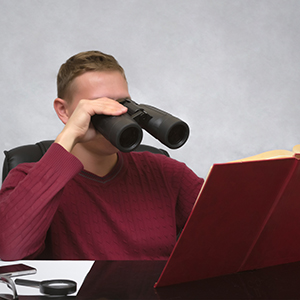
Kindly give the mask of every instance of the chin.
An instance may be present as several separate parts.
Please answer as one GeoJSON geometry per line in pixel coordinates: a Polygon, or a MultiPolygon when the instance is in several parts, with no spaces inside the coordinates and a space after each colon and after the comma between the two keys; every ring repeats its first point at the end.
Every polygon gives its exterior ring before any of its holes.
{"type": "Polygon", "coordinates": [[[112,145],[109,141],[102,137],[101,139],[97,139],[83,144],[82,145],[85,149],[92,153],[100,155],[111,155],[119,152],[119,149],[112,145]]]}

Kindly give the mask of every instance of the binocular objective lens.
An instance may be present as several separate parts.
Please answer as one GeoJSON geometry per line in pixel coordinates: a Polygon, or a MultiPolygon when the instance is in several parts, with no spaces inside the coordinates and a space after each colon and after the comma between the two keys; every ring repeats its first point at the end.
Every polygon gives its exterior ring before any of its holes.
{"type": "Polygon", "coordinates": [[[133,128],[132,127],[125,129],[120,138],[120,144],[125,148],[129,148],[139,142],[139,131],[137,128],[133,128]]]}
{"type": "Polygon", "coordinates": [[[185,126],[181,125],[175,125],[170,131],[168,136],[168,140],[170,144],[176,146],[174,145],[179,145],[184,142],[187,136],[187,131],[185,126]]]}

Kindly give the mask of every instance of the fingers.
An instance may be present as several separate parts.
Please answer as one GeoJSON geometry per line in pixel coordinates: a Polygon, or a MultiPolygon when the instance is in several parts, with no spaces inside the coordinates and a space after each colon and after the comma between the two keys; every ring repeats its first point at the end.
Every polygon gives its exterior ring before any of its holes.
{"type": "Polygon", "coordinates": [[[90,100],[81,100],[78,105],[76,109],[84,111],[86,112],[91,116],[98,114],[112,115],[115,116],[123,114],[127,112],[127,108],[118,102],[114,100],[107,98],[98,98],[100,99],[90,100]]]}
{"type": "Polygon", "coordinates": [[[92,139],[96,136],[96,132],[94,128],[90,125],[91,117],[96,114],[102,114],[116,116],[123,114],[127,112],[127,108],[118,102],[109,98],[101,98],[93,100],[80,100],[74,111],[72,111],[66,124],[63,130],[55,141],[59,143],[70,152],[77,142],[86,142],[92,139]]]}

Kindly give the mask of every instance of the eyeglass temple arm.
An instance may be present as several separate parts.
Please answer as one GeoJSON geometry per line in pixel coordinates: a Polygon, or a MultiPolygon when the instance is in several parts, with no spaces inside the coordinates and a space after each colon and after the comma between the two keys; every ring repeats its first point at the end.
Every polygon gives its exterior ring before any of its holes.
{"type": "MultiPolygon", "coordinates": [[[[17,292],[16,287],[13,281],[10,277],[2,275],[0,277],[0,281],[7,284],[8,287],[12,290],[13,294],[13,299],[18,299],[18,295],[17,292]]],[[[10,300],[11,299],[5,296],[6,295],[1,294],[0,297],[2,297],[2,298],[10,300]]]]}

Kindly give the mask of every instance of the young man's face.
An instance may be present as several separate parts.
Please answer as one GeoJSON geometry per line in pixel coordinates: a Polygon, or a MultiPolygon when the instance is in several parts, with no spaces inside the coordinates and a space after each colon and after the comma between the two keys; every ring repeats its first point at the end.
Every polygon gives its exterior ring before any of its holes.
{"type": "MultiPolygon", "coordinates": [[[[106,71],[104,72],[88,72],[81,75],[74,79],[71,85],[71,93],[72,97],[71,101],[68,106],[68,112],[70,115],[74,111],[78,104],[80,100],[84,99],[93,100],[105,97],[116,100],[122,98],[126,98],[130,97],[127,82],[124,77],[120,72],[116,71],[106,71]]],[[[85,143],[85,147],[92,151],[96,151],[108,154],[112,152],[116,152],[118,150],[98,132],[96,139],[92,141],[85,143]]]]}

